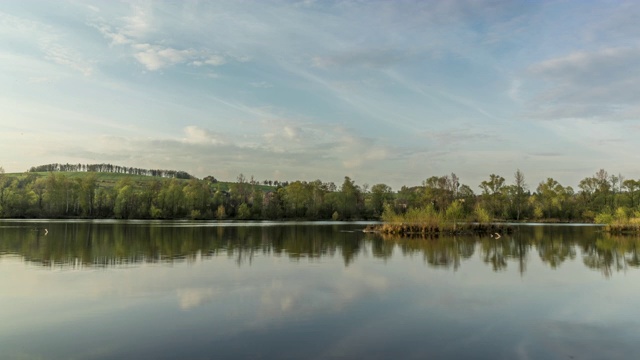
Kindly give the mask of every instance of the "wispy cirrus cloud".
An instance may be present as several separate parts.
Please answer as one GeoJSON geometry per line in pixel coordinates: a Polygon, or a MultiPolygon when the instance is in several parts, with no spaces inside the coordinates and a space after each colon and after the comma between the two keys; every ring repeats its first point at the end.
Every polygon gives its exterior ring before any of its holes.
{"type": "Polygon", "coordinates": [[[105,39],[109,40],[111,46],[127,46],[133,58],[150,71],[160,70],[172,66],[185,63],[195,66],[219,66],[224,64],[228,61],[226,57],[220,54],[216,54],[206,49],[202,50],[184,46],[184,44],[177,43],[169,46],[164,39],[157,38],[163,34],[154,23],[156,22],[153,12],[153,7],[133,3],[130,7],[129,14],[108,21],[99,16],[90,22],[91,26],[98,30],[105,39]]]}
{"type": "Polygon", "coordinates": [[[375,68],[382,68],[397,64],[403,61],[407,56],[403,51],[399,50],[374,49],[363,50],[352,50],[333,55],[322,55],[313,57],[311,62],[312,66],[320,68],[341,67],[361,66],[375,68]]]}
{"type": "Polygon", "coordinates": [[[78,72],[85,76],[89,76],[94,72],[94,67],[81,50],[77,50],[70,40],[69,41],[62,30],[44,23],[0,12],[0,34],[2,34],[8,44],[21,44],[14,50],[11,45],[4,51],[13,52],[21,56],[25,56],[24,51],[30,47],[35,47],[38,51],[38,56],[45,60],[65,67],[78,72]]]}

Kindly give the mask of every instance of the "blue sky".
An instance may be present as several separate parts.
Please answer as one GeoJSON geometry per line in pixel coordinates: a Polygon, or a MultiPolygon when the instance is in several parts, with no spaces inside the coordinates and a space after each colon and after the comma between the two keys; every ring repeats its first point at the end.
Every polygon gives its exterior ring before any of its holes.
{"type": "Polygon", "coordinates": [[[517,168],[523,170],[531,189],[548,176],[575,188],[579,181],[601,169],[633,179],[640,179],[640,89],[640,2],[611,1],[156,1],[2,1],[0,5],[0,163],[7,172],[26,171],[30,166],[52,162],[111,163],[135,167],[185,170],[199,177],[210,175],[230,181],[240,173],[259,179],[340,181],[348,175],[359,184],[417,185],[430,176],[454,173],[474,189],[493,172],[511,181],[517,168]]]}

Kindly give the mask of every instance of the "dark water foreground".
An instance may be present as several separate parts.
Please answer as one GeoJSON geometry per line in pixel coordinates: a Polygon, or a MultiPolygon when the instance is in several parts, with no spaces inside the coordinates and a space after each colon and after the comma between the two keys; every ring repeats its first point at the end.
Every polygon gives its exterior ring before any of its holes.
{"type": "Polygon", "coordinates": [[[640,240],[636,237],[612,237],[591,226],[519,226],[514,233],[500,237],[442,237],[432,240],[388,238],[360,232],[366,224],[310,223],[287,224],[265,223],[134,222],[60,222],[0,221],[0,359],[231,359],[412,359],[637,359],[640,336],[640,240]]]}

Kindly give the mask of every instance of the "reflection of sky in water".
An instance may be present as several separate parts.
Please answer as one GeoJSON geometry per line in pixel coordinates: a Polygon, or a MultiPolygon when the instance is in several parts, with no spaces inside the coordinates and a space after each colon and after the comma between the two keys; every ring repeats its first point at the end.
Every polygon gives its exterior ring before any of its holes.
{"type": "Polygon", "coordinates": [[[422,256],[408,256],[396,251],[386,260],[371,256],[371,244],[367,244],[357,260],[346,266],[340,254],[318,258],[293,260],[286,256],[264,253],[254,257],[249,265],[240,265],[226,254],[190,261],[101,268],[45,268],[26,263],[18,256],[0,257],[0,347],[4,356],[21,359],[182,358],[391,358],[570,359],[633,358],[640,335],[640,322],[635,314],[640,298],[640,272],[633,268],[609,278],[584,266],[581,252],[555,269],[542,262],[535,252],[530,253],[525,274],[520,274],[516,261],[509,259],[506,269],[496,272],[484,262],[479,249],[456,270],[428,267],[422,256]]]}

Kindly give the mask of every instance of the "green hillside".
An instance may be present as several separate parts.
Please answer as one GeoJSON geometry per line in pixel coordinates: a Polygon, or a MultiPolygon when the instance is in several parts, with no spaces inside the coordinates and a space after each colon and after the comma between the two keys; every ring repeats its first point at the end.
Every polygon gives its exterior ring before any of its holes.
{"type": "MultiPolygon", "coordinates": [[[[57,176],[63,176],[69,179],[73,179],[82,178],[90,174],[95,174],[98,187],[109,188],[114,187],[121,180],[126,178],[131,180],[137,187],[142,187],[146,184],[158,181],[170,181],[174,178],[164,178],[155,176],[135,175],[106,172],[97,172],[93,173],[87,172],[64,172],[52,172],[57,176]]],[[[23,173],[6,173],[5,176],[15,179],[26,179],[30,177],[35,177],[35,179],[48,176],[50,172],[27,172],[23,173]]],[[[228,191],[235,182],[226,182],[219,181],[210,184],[214,190],[228,191]]],[[[266,185],[258,184],[254,187],[264,192],[273,190],[277,187],[266,185]]],[[[182,183],[187,183],[190,179],[174,179],[182,183]]]]}

